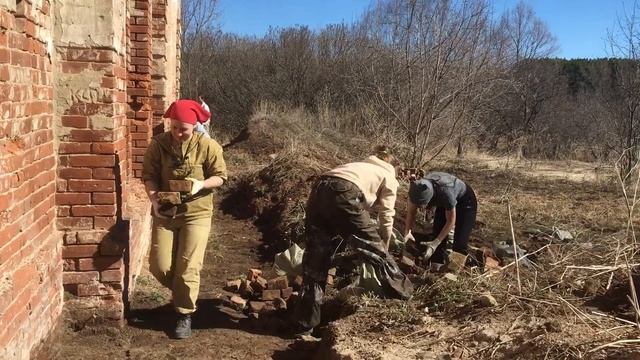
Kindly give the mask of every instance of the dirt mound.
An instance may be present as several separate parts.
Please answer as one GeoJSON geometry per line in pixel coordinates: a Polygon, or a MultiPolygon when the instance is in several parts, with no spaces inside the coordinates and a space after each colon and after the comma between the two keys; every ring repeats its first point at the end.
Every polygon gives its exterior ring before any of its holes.
{"type": "Polygon", "coordinates": [[[265,241],[263,252],[265,260],[272,259],[272,255],[289,247],[291,243],[303,241],[305,204],[310,190],[317,176],[334,166],[347,161],[352,161],[370,150],[370,145],[364,146],[364,139],[346,140],[339,135],[317,129],[311,119],[295,113],[283,114],[258,114],[251,119],[248,126],[239,137],[226,146],[231,157],[237,157],[241,153],[259,163],[248,165],[246,170],[232,180],[230,196],[223,202],[223,208],[228,212],[242,218],[253,218],[256,224],[263,233],[265,241]]]}

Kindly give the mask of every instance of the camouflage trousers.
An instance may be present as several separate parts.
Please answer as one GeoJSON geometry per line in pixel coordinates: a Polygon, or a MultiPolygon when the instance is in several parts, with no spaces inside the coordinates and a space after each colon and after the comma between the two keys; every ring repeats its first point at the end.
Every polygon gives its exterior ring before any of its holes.
{"type": "Polygon", "coordinates": [[[305,328],[313,328],[320,323],[322,303],[329,269],[332,265],[332,259],[342,241],[357,251],[359,261],[370,263],[376,270],[388,297],[407,298],[411,295],[413,288],[411,283],[399,269],[395,261],[387,251],[384,244],[364,207],[364,194],[355,184],[343,179],[332,177],[322,177],[315,185],[307,203],[306,230],[306,245],[303,261],[303,286],[300,301],[296,309],[295,314],[298,324],[305,328]]]}

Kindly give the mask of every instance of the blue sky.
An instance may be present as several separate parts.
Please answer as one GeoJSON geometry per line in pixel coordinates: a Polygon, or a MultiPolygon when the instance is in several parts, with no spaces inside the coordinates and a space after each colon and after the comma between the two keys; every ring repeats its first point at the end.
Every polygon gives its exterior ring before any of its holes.
{"type": "MultiPolygon", "coordinates": [[[[283,27],[298,25],[306,25],[313,29],[319,29],[328,24],[344,22],[350,23],[356,21],[369,5],[370,0],[219,0],[220,23],[222,30],[245,35],[263,36],[270,26],[283,27]]],[[[623,14],[623,0],[525,0],[540,18],[545,21],[551,31],[557,38],[560,46],[559,57],[570,58],[595,58],[608,56],[605,43],[608,29],[614,29],[617,16],[623,14]]],[[[518,0],[490,0],[498,14],[507,9],[514,7],[518,0]]],[[[632,4],[632,0],[626,0],[627,5],[632,4]]]]}

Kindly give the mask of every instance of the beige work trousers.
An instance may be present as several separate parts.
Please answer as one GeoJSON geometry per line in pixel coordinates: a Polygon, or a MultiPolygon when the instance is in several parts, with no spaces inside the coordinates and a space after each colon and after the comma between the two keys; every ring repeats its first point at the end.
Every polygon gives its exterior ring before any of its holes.
{"type": "Polygon", "coordinates": [[[190,314],[196,311],[196,302],[199,293],[200,277],[205,251],[211,227],[211,217],[187,220],[183,219],[162,219],[153,217],[152,241],[150,255],[150,270],[157,280],[172,291],[174,309],[181,314],[190,314]]]}

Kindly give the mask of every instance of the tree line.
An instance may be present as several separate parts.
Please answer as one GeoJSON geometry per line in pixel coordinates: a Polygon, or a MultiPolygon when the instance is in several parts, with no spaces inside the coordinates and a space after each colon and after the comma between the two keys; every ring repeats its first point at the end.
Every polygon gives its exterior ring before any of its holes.
{"type": "MultiPolygon", "coordinates": [[[[215,17],[201,16],[183,28],[181,91],[185,98],[203,94],[212,108],[217,126],[227,132],[236,133],[245,127],[256,105],[264,101],[291,107],[300,107],[318,115],[318,126],[367,137],[377,142],[393,144],[408,165],[423,166],[448,147],[456,147],[460,156],[469,147],[536,158],[608,161],[624,158],[627,168],[637,162],[640,138],[640,70],[635,51],[635,16],[619,19],[617,33],[611,33],[608,42],[612,58],[592,60],[566,60],[553,58],[558,48],[557,40],[529,6],[522,2],[501,14],[496,14],[488,0],[382,0],[374,3],[356,23],[331,25],[316,31],[304,26],[270,29],[264,37],[246,37],[215,30],[215,17]]],[[[183,6],[208,6],[215,9],[215,1],[185,0],[183,6]]]]}

